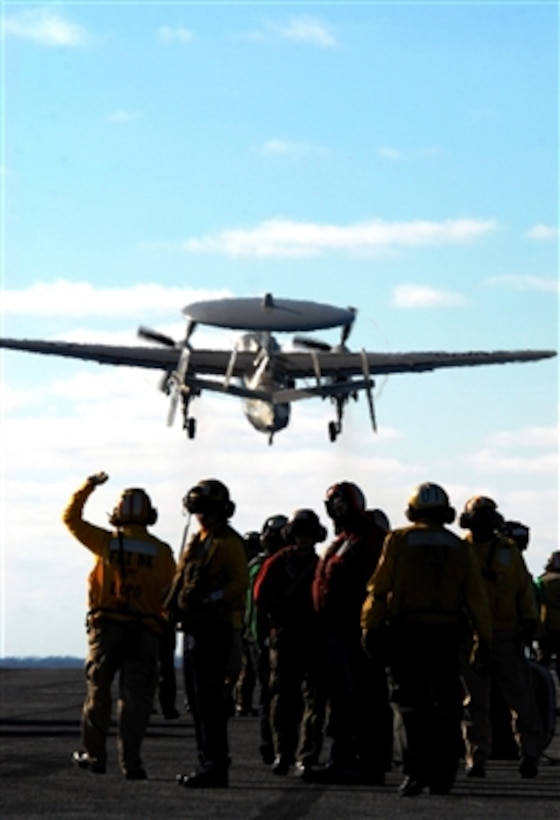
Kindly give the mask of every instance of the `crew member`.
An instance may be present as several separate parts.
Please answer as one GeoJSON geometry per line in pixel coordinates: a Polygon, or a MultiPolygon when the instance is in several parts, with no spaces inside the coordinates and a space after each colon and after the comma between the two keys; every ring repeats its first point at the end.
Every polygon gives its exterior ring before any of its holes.
{"type": "Polygon", "coordinates": [[[355,483],[343,481],[327,488],[325,503],[327,513],[334,523],[337,535],[320,560],[315,573],[313,592],[314,604],[325,639],[326,657],[326,686],[329,715],[327,733],[332,739],[329,760],[324,768],[308,773],[308,779],[330,782],[355,782],[384,784],[385,771],[391,767],[392,755],[393,714],[390,704],[384,662],[379,655],[367,656],[361,645],[360,613],[366,594],[366,586],[377,565],[388,528],[378,525],[383,519],[367,512],[364,493],[355,483]]]}
{"type": "Polygon", "coordinates": [[[183,500],[184,508],[198,520],[199,531],[193,535],[181,556],[166,606],[184,633],[184,676],[188,701],[194,718],[198,752],[198,764],[192,773],[177,775],[178,783],[189,788],[228,786],[229,753],[227,727],[231,688],[228,684],[232,654],[236,645],[235,636],[240,634],[248,579],[246,555],[242,538],[228,523],[235,510],[228,488],[215,478],[201,481],[189,490],[183,500]]]}
{"type": "Polygon", "coordinates": [[[240,717],[251,716],[256,716],[257,712],[253,705],[258,673],[256,665],[256,654],[252,651],[249,631],[247,625],[249,614],[252,582],[251,568],[253,561],[257,560],[261,552],[260,533],[256,531],[249,531],[243,535],[249,574],[249,587],[247,593],[246,607],[244,617],[244,626],[241,638],[242,642],[241,654],[242,658],[240,671],[235,688],[235,702],[234,706],[235,714],[240,717]]]}
{"type": "Polygon", "coordinates": [[[144,489],[130,488],[123,492],[109,519],[115,529],[105,530],[82,519],[83,506],[95,488],[107,481],[108,476],[102,472],[89,477],[73,495],[63,515],[63,521],[72,534],[97,557],[88,579],[89,607],[87,625],[89,650],[85,668],[87,693],[82,712],[82,737],[84,750],[73,752],[73,763],[98,774],[106,771],[107,754],[106,743],[111,717],[111,683],[119,671],[118,728],[118,753],[121,770],[128,780],[142,780],[148,777],[140,756],[141,745],[152,710],[157,679],[160,637],[163,631],[162,600],[173,578],[175,563],[170,547],[148,532],[147,527],[156,523],[157,513],[144,489]]]}
{"type": "Polygon", "coordinates": [[[385,642],[390,646],[388,657],[393,689],[393,699],[401,714],[406,736],[406,743],[403,754],[405,778],[398,789],[401,796],[414,797],[428,787],[431,794],[447,794],[453,786],[462,749],[461,731],[462,701],[459,655],[466,628],[466,617],[470,618],[483,646],[487,646],[491,638],[490,614],[477,563],[470,547],[443,525],[453,522],[455,514],[444,488],[432,483],[422,483],[412,491],[406,512],[412,526],[394,530],[386,538],[378,567],[368,585],[368,596],[361,611],[365,646],[373,646],[374,653],[385,642]],[[389,630],[388,638],[383,638],[383,630],[389,630]]]}
{"type": "Polygon", "coordinates": [[[313,609],[311,587],[318,558],[314,545],[325,540],[327,532],[312,509],[298,509],[290,517],[283,531],[287,545],[264,562],[255,582],[255,598],[258,609],[268,618],[270,630],[270,669],[271,722],[275,754],[272,770],[276,775],[287,775],[292,764],[296,762],[300,774],[318,760],[321,744],[324,713],[324,701],[320,687],[321,655],[317,617],[313,609]]]}
{"type": "Polygon", "coordinates": [[[254,668],[256,669],[259,686],[259,701],[258,705],[259,723],[259,752],[264,763],[271,765],[274,761],[274,748],[270,718],[270,636],[269,623],[266,614],[258,609],[255,599],[255,588],[256,580],[265,561],[287,544],[284,539],[284,529],[288,521],[287,515],[277,514],[268,517],[263,524],[259,536],[261,551],[249,562],[249,588],[247,594],[245,618],[245,628],[247,643],[254,668]]]}
{"type": "Polygon", "coordinates": [[[551,553],[544,568],[544,573],[538,577],[537,583],[540,590],[542,603],[540,617],[542,630],[538,640],[539,650],[539,662],[551,668],[555,657],[555,665],[558,682],[560,680],[560,550],[551,553]]]}
{"type": "Polygon", "coordinates": [[[531,577],[516,543],[500,534],[504,521],[493,499],[478,495],[468,500],[459,520],[460,526],[470,531],[464,539],[472,546],[487,593],[492,617],[493,637],[490,656],[485,664],[465,665],[463,676],[470,696],[465,722],[467,776],[472,777],[485,777],[487,761],[491,751],[490,707],[491,681],[498,688],[506,704],[515,715],[522,757],[519,769],[522,778],[532,778],[538,775],[538,761],[544,747],[544,735],[533,688],[532,677],[524,652],[524,645],[530,646],[535,636],[538,622],[538,611],[531,577]]]}

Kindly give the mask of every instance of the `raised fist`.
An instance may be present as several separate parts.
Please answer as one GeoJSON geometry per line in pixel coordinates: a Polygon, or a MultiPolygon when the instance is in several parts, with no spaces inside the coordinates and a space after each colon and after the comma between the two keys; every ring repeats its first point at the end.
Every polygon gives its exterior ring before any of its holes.
{"type": "Polygon", "coordinates": [[[104,483],[108,480],[109,476],[105,472],[101,471],[89,476],[87,480],[92,487],[95,487],[104,483]]]}

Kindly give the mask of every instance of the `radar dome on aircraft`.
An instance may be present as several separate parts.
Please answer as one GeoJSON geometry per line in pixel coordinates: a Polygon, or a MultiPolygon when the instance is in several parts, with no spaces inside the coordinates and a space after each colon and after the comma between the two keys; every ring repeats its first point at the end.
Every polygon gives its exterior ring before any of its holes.
{"type": "Polygon", "coordinates": [[[303,300],[278,299],[267,293],[264,297],[246,298],[235,298],[203,301],[190,304],[183,308],[182,313],[197,323],[230,329],[243,330],[288,332],[324,329],[352,324],[355,317],[355,311],[326,304],[303,300]]]}

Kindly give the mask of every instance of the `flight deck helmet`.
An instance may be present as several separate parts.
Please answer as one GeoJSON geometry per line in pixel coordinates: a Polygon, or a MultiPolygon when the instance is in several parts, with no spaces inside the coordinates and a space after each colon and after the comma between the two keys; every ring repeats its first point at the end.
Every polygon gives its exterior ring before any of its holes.
{"type": "Polygon", "coordinates": [[[287,516],[279,514],[270,516],[266,519],[262,527],[260,535],[260,542],[262,547],[266,552],[271,554],[286,544],[284,537],[284,529],[288,521],[287,516]]]}
{"type": "Polygon", "coordinates": [[[405,514],[410,521],[424,520],[427,519],[439,523],[452,523],[456,514],[455,510],[450,504],[449,498],[446,492],[440,485],[430,482],[424,482],[414,488],[408,500],[408,504],[405,514]]]}
{"type": "Polygon", "coordinates": [[[470,498],[466,503],[464,509],[459,518],[459,526],[470,531],[490,535],[497,530],[501,529],[504,524],[504,517],[498,512],[496,503],[492,498],[481,495],[477,495],[470,498]]]}
{"type": "Polygon", "coordinates": [[[546,572],[560,572],[560,551],[553,551],[549,556],[546,563],[544,568],[546,572]]]}
{"type": "Polygon", "coordinates": [[[109,520],[112,525],[118,527],[126,525],[139,524],[137,525],[148,526],[155,524],[158,516],[157,511],[152,505],[150,498],[144,489],[140,488],[127,488],[122,493],[117,503],[109,517],[109,520]]]}
{"type": "Polygon", "coordinates": [[[317,515],[313,510],[303,508],[293,512],[283,529],[283,534],[287,544],[294,544],[294,539],[298,536],[307,536],[314,539],[315,543],[322,542],[326,539],[327,533],[326,529],[322,526],[317,515]]]}
{"type": "Polygon", "coordinates": [[[514,541],[522,553],[528,546],[530,535],[530,531],[529,527],[517,521],[505,521],[500,531],[501,534],[514,541]]]}
{"type": "Polygon", "coordinates": [[[366,508],[366,500],[362,491],[355,483],[347,481],[343,481],[332,485],[327,489],[325,501],[325,505],[326,511],[330,518],[334,520],[347,518],[349,515],[353,515],[364,512],[366,508]]]}
{"type": "Polygon", "coordinates": [[[235,511],[235,504],[230,498],[229,490],[221,481],[214,479],[205,479],[200,481],[190,489],[183,499],[183,506],[189,513],[196,514],[216,514],[222,516],[226,519],[232,517],[235,511]]]}

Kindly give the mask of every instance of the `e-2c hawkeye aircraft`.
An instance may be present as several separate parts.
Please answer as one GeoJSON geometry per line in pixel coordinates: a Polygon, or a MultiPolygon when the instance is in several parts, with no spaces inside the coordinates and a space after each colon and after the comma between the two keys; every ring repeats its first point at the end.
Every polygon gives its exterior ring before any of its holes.
{"type": "Polygon", "coordinates": [[[195,438],[196,420],[190,414],[190,402],[204,391],[233,395],[244,400],[244,414],[255,429],[266,434],[271,444],[274,434],[288,426],[292,401],[319,397],[330,399],[336,408],[336,418],[328,423],[329,440],[334,441],[341,432],[345,405],[362,391],[366,394],[372,428],[377,430],[373,399],[374,375],[431,371],[443,368],[535,361],[556,356],[556,351],[545,350],[380,353],[367,351],[351,352],[346,345],[356,314],[355,308],[342,308],[310,301],[278,299],[267,293],[263,298],[233,298],[193,303],[182,309],[187,321],[185,337],[180,342],[154,330],[140,326],[138,336],[158,346],[121,346],[0,338],[0,348],[67,357],[107,364],[164,370],[161,388],[171,399],[167,424],[173,424],[179,402],[182,408],[183,426],[189,438],[195,438]],[[195,349],[191,343],[192,333],[198,324],[244,331],[231,350],[195,349]],[[293,341],[296,350],[283,350],[273,334],[313,331],[341,327],[340,344],[333,346],[306,336],[296,336],[293,341]]]}

